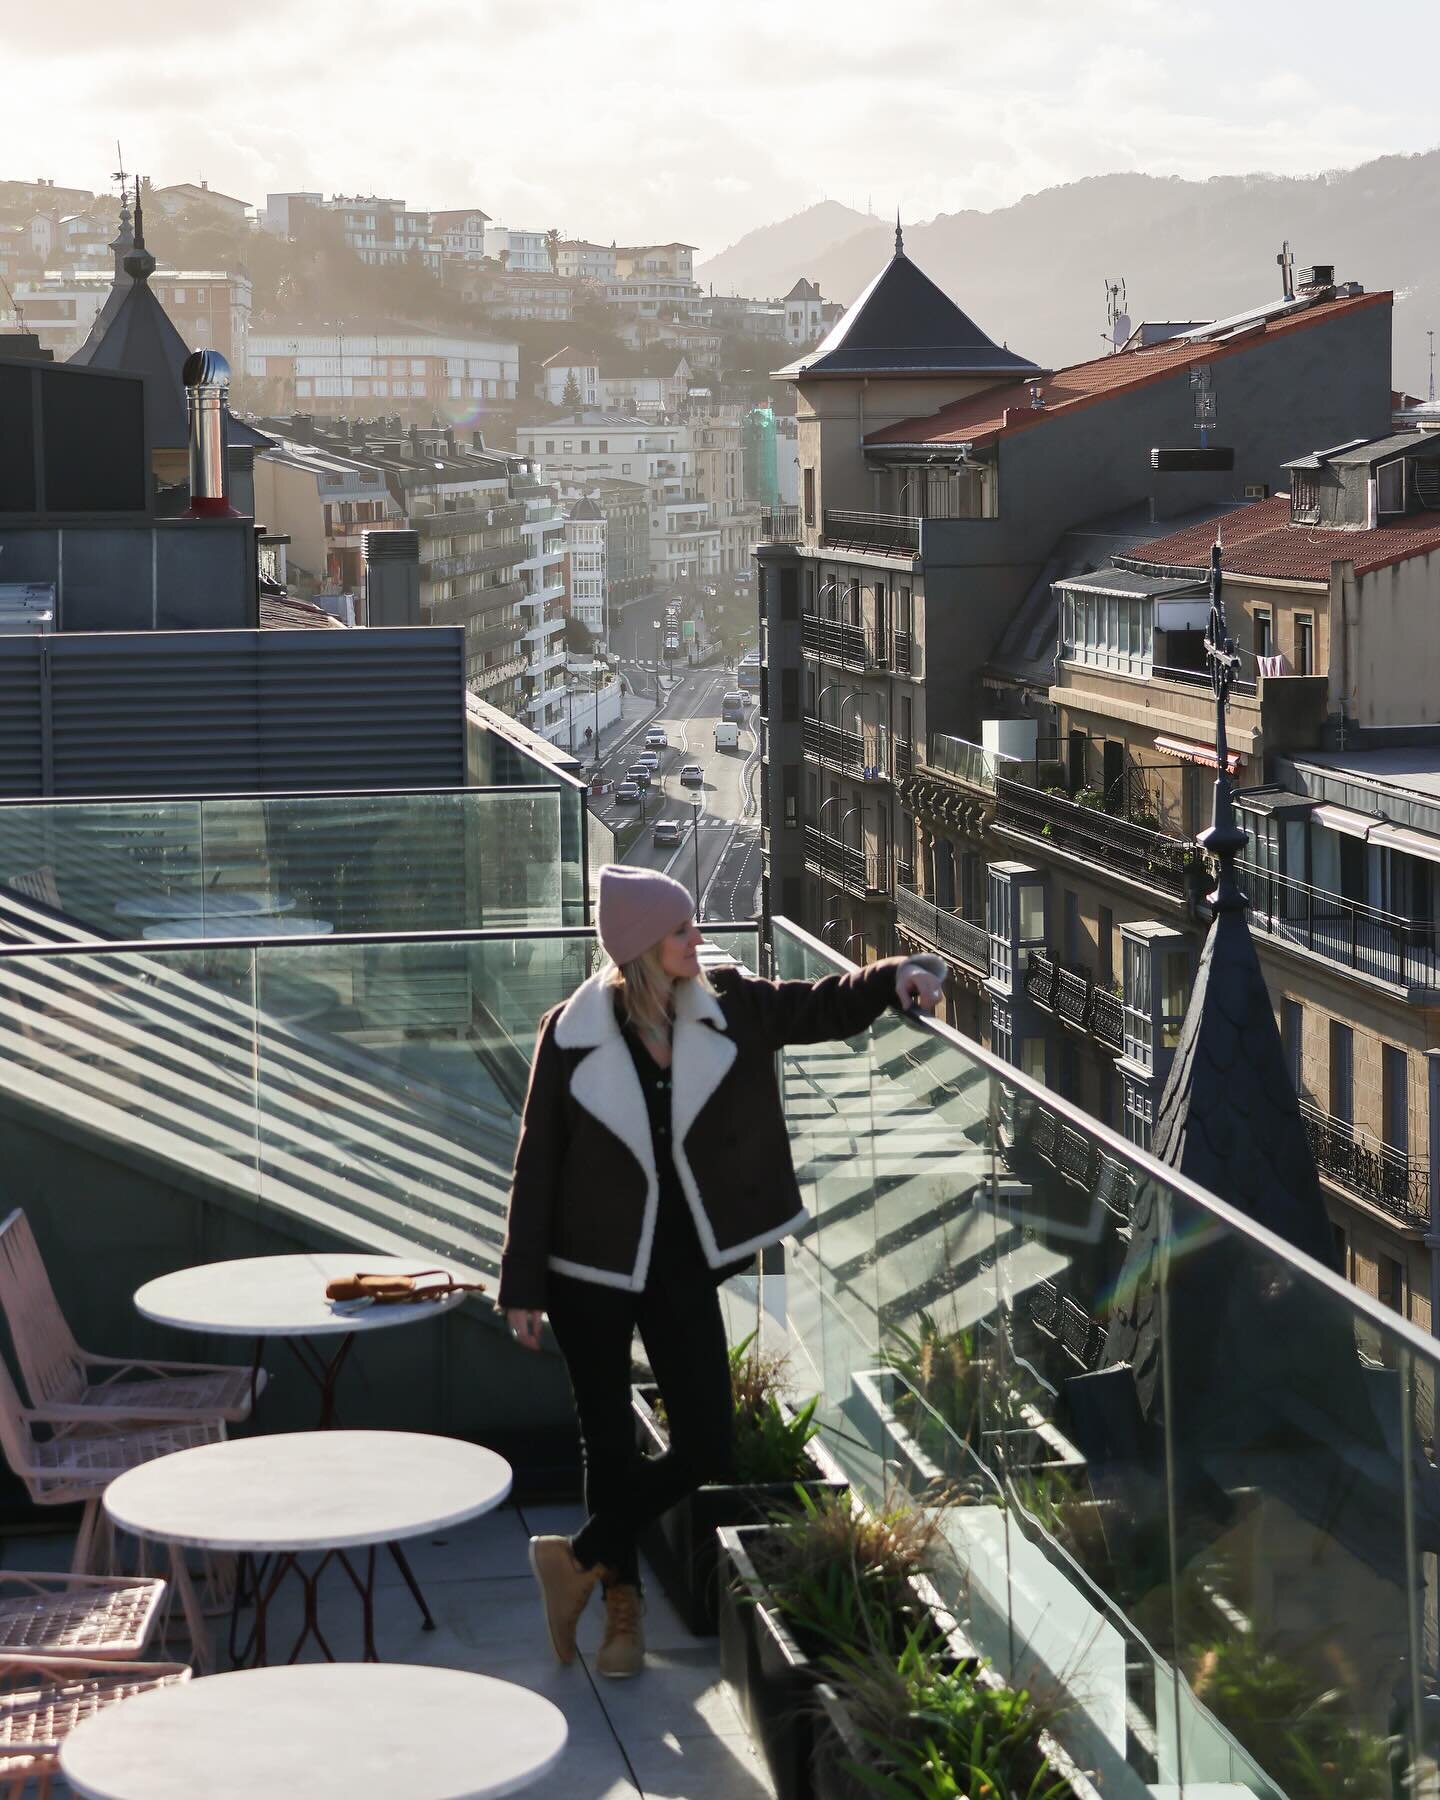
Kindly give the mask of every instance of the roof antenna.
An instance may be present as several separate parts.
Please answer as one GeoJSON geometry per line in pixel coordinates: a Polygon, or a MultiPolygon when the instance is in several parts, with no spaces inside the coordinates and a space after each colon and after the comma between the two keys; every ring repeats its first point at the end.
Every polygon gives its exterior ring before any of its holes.
{"type": "Polygon", "coordinates": [[[900,216],[900,210],[897,205],[895,237],[895,255],[900,256],[904,254],[903,235],[900,216]]]}
{"type": "Polygon", "coordinates": [[[1431,329],[1426,332],[1429,344],[1429,373],[1428,400],[1429,404],[1434,405],[1436,398],[1435,373],[1435,331],[1431,329]]]}

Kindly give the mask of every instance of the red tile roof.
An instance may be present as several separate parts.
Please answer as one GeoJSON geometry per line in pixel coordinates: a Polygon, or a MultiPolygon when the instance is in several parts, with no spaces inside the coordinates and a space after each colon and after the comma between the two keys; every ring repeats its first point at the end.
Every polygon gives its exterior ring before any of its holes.
{"type": "Polygon", "coordinates": [[[1226,573],[1284,580],[1328,581],[1333,560],[1352,561],[1358,575],[1440,549],[1440,514],[1419,514],[1362,531],[1290,524],[1290,498],[1280,495],[1229,511],[1163,538],[1136,545],[1120,562],[1142,562],[1148,567],[1195,571],[1207,570],[1218,523],[1226,573]]]}
{"type": "Polygon", "coordinates": [[[866,435],[866,447],[968,442],[980,446],[1122,393],[1131,392],[1192,366],[1212,364],[1264,341],[1296,332],[1346,313],[1392,303],[1392,293],[1383,291],[1320,302],[1298,313],[1263,322],[1225,342],[1167,342],[1110,355],[1037,378],[1045,403],[1038,408],[1031,405],[1030,389],[1037,379],[1021,379],[954,402],[930,416],[911,418],[866,435]]]}

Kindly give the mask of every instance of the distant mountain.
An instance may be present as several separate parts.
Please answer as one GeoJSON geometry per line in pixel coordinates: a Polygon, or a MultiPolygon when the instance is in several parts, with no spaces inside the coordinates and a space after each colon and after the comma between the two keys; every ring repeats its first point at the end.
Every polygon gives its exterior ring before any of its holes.
{"type": "MultiPolygon", "coordinates": [[[[1211,319],[1237,312],[1280,293],[1276,255],[1287,238],[1297,265],[1333,263],[1337,279],[1395,291],[1395,367],[1397,384],[1426,393],[1426,328],[1440,328],[1440,150],[1412,156],[1390,156],[1350,169],[1301,179],[1256,175],[1196,181],[1117,173],[1052,188],[994,212],[946,215],[905,229],[906,250],[992,337],[1052,368],[1104,352],[1105,282],[1124,278],[1132,320],[1211,319]]],[[[828,249],[798,258],[826,296],[850,302],[891,254],[893,225],[863,222],[858,230],[828,249]]],[[[790,221],[741,241],[783,243],[790,221]]]]}
{"type": "Polygon", "coordinates": [[[877,223],[874,217],[827,199],[783,221],[753,230],[695,270],[695,279],[705,288],[724,294],[736,293],[760,297],[778,297],[788,292],[798,278],[809,276],[811,262],[877,223]]]}

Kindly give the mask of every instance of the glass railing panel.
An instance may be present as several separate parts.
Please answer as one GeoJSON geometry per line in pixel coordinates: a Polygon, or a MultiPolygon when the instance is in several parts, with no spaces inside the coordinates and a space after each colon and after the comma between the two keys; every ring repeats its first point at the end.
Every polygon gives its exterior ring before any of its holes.
{"type": "MultiPolygon", "coordinates": [[[[1440,1548],[1440,1478],[1434,1458],[1434,1371],[1383,1320],[1284,1255],[1224,1230],[1187,1196],[1142,1192],[1115,1309],[1140,1323],[1129,1394],[1137,1427],[1134,1461],[1163,1453],[1175,1526],[1175,1638],[1161,1649],[1173,1663],[1186,1782],[1228,1781],[1251,1793],[1294,1800],[1377,1799],[1435,1791],[1435,1769],[1421,1748],[1434,1673],[1435,1554],[1440,1548]],[[1144,1348],[1159,1333],[1166,1347],[1164,1391],[1144,1385],[1144,1348]]],[[[1130,1475],[1117,1468],[1122,1493],[1138,1491],[1130,1475]]]]}
{"type": "Polygon", "coordinates": [[[120,1158],[135,1157],[149,1170],[165,1163],[215,1185],[232,1198],[255,1199],[259,1190],[258,1100],[256,1070],[255,959],[248,950],[216,947],[190,950],[18,953],[0,955],[0,1092],[16,1111],[70,1141],[91,1136],[120,1158]]]}
{"type": "Polygon", "coordinates": [[[714,927],[702,924],[705,940],[721,957],[731,959],[752,973],[759,973],[761,944],[758,927],[714,927]]]}
{"type": "Polygon", "coordinates": [[[583,921],[583,861],[583,796],[554,777],[545,787],[0,806],[0,926],[8,936],[42,937],[76,931],[113,939],[276,936],[548,926],[583,921]]]}
{"type": "Polygon", "coordinates": [[[539,1020],[588,976],[598,957],[592,935],[581,933],[265,946],[258,952],[260,1160],[270,1196],[295,1207],[298,1188],[368,1226],[378,1241],[401,1240],[488,1270],[498,1265],[518,1123],[539,1020]]]}

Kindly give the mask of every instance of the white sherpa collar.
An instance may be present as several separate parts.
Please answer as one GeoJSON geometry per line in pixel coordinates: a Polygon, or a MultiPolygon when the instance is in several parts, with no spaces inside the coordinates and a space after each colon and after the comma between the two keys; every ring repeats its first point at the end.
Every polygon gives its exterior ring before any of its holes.
{"type": "MultiPolygon", "coordinates": [[[[615,1012],[613,987],[598,973],[586,980],[570,997],[563,1007],[556,1024],[555,1041],[560,1048],[568,1050],[594,1049],[621,1036],[615,1012]]],[[[675,992],[676,1024],[707,1023],[722,1032],[726,1031],[726,1019],[717,995],[694,981],[688,980],[677,984],[675,992]]]]}

